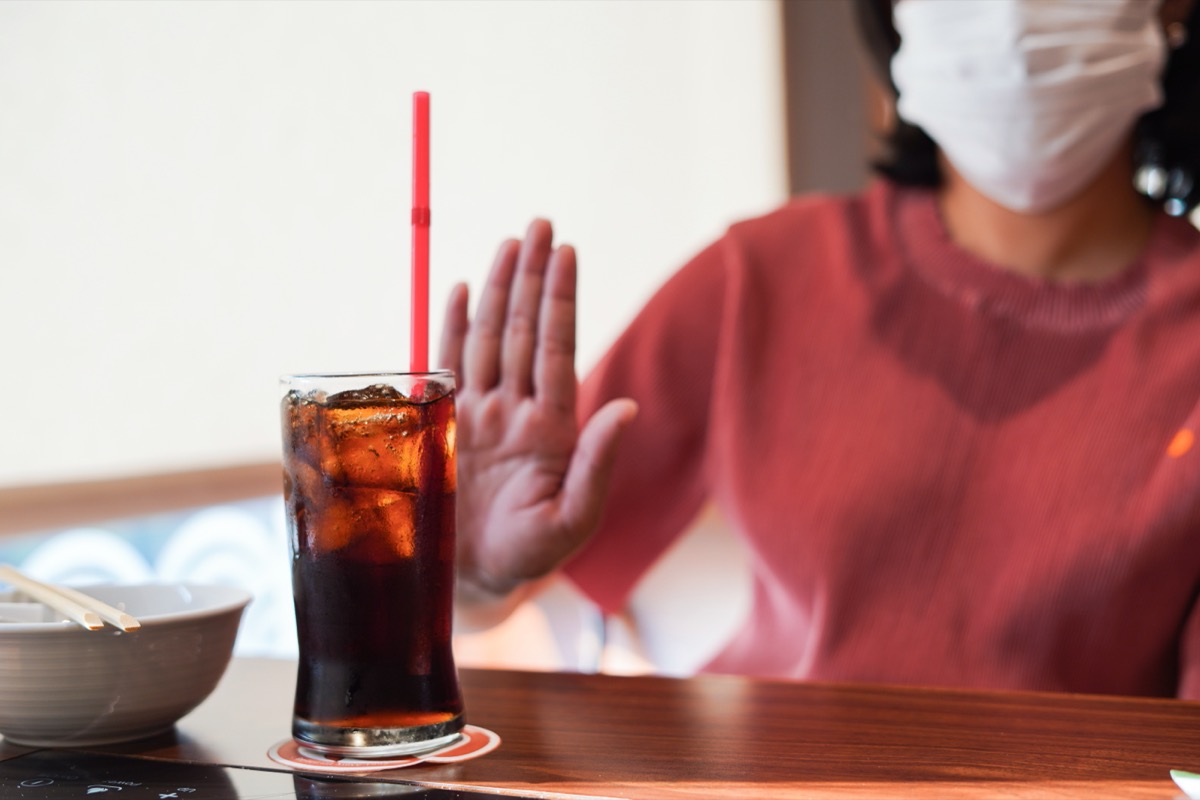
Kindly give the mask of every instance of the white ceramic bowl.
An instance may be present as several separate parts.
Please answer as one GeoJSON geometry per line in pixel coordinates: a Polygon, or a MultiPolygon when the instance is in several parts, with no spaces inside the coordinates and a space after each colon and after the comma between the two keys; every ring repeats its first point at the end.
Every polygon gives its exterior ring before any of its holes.
{"type": "Polygon", "coordinates": [[[32,616],[43,621],[0,622],[0,732],[9,742],[34,746],[81,746],[137,739],[165,731],[210,694],[228,665],[242,614],[251,597],[247,592],[233,587],[186,585],[88,586],[81,590],[140,619],[142,629],[126,633],[106,625],[103,630],[89,631],[45,608],[10,604],[14,595],[0,593],[0,618],[23,620],[32,616]]]}

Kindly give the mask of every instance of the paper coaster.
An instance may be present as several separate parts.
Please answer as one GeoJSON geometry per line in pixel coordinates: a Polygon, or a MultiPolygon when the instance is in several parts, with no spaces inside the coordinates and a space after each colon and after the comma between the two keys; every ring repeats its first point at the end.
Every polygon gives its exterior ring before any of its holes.
{"type": "Polygon", "coordinates": [[[413,756],[401,756],[394,758],[362,758],[328,755],[298,744],[295,739],[285,739],[267,751],[267,755],[276,763],[299,770],[318,770],[322,772],[378,772],[382,770],[416,766],[418,764],[450,764],[456,761],[467,761],[493,751],[500,746],[500,737],[488,730],[474,725],[464,725],[460,738],[443,747],[413,756]]]}

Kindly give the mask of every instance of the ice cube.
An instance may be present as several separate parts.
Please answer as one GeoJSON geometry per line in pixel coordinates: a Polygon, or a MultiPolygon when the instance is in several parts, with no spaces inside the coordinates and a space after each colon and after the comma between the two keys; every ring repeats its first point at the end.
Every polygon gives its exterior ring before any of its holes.
{"type": "Polygon", "coordinates": [[[457,482],[456,455],[456,420],[452,417],[443,425],[444,436],[438,438],[438,443],[442,449],[442,456],[444,460],[444,472],[445,492],[456,492],[457,482]]]}
{"type": "Polygon", "coordinates": [[[385,384],[376,384],[364,388],[344,391],[328,397],[324,404],[330,408],[351,408],[367,406],[406,404],[408,399],[396,388],[385,384]]]}
{"type": "Polygon", "coordinates": [[[344,549],[353,542],[360,527],[358,520],[358,509],[354,503],[348,501],[338,493],[327,492],[305,505],[303,515],[298,515],[298,534],[302,549],[312,554],[328,553],[344,549]]]}
{"type": "Polygon", "coordinates": [[[402,558],[411,558],[416,551],[415,525],[416,498],[412,492],[379,492],[377,509],[381,531],[391,553],[402,558]]]}
{"type": "Polygon", "coordinates": [[[409,493],[367,488],[342,488],[335,491],[335,495],[316,515],[315,530],[308,540],[314,551],[323,553],[341,549],[342,556],[356,561],[383,564],[393,562],[400,558],[410,558],[415,554],[416,544],[415,538],[414,497],[409,493]]]}
{"type": "Polygon", "coordinates": [[[411,398],[412,402],[423,405],[432,403],[442,398],[452,394],[453,390],[438,382],[427,380],[420,380],[415,383],[411,392],[411,398]]]}
{"type": "Polygon", "coordinates": [[[369,406],[353,408],[340,407],[326,410],[326,429],[329,448],[321,467],[334,481],[343,485],[398,489],[415,487],[416,475],[412,465],[416,459],[414,453],[420,446],[420,433],[418,416],[410,405],[398,407],[369,406]]]}

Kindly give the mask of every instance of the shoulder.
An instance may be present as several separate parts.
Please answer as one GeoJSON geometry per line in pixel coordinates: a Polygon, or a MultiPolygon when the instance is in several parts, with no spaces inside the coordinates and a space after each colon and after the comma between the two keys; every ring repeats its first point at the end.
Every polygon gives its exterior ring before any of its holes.
{"type": "Polygon", "coordinates": [[[786,202],[765,214],[739,221],[730,227],[730,231],[753,236],[769,235],[783,231],[797,225],[839,226],[849,224],[860,224],[870,217],[874,208],[888,203],[890,196],[901,190],[884,180],[874,180],[861,191],[842,194],[814,192],[792,197],[786,202]]]}
{"type": "Polygon", "coordinates": [[[883,270],[895,260],[893,208],[901,191],[886,181],[876,181],[860,193],[842,195],[814,194],[796,197],[767,213],[735,222],[669,277],[644,308],[654,317],[693,313],[696,308],[717,308],[749,302],[757,305],[789,302],[797,290],[815,297],[825,292],[845,291],[850,284],[866,281],[868,272],[883,270]]]}
{"type": "Polygon", "coordinates": [[[766,214],[734,223],[713,248],[729,271],[750,275],[796,278],[817,273],[826,276],[860,274],[862,269],[891,260],[897,251],[892,210],[902,190],[883,180],[877,180],[860,193],[840,195],[813,194],[797,197],[766,214]]]}

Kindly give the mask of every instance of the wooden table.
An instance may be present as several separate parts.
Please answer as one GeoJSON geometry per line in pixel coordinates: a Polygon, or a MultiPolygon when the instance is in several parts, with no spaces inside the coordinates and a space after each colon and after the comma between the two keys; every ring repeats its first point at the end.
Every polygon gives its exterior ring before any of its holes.
{"type": "MultiPolygon", "coordinates": [[[[462,676],[469,721],[500,733],[501,748],[476,760],[450,765],[410,768],[388,774],[400,779],[535,791],[637,798],[876,797],[917,798],[1182,798],[1167,774],[1172,767],[1200,771],[1200,704],[1169,700],[774,682],[715,676],[681,679],[464,670],[462,676]]],[[[277,768],[265,755],[270,745],[288,736],[295,664],[268,660],[235,660],[215,693],[166,736],[144,742],[91,749],[159,758],[277,768]]],[[[0,743],[0,759],[19,750],[0,743]]]]}

